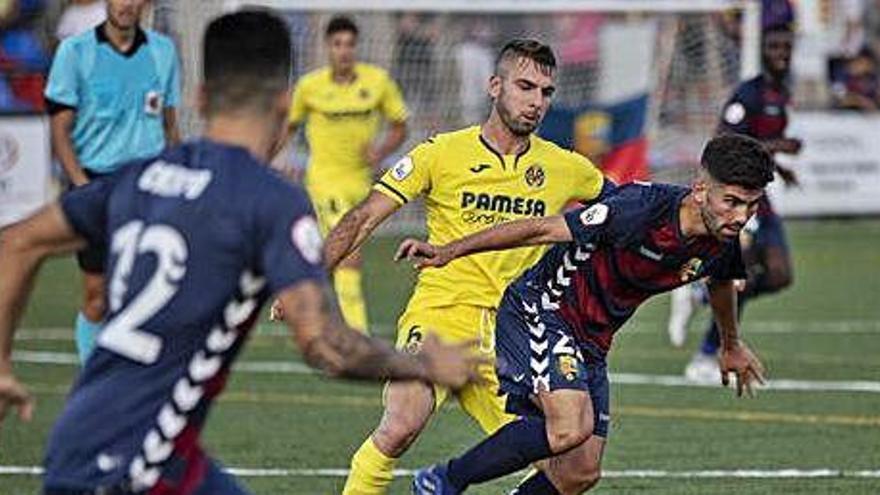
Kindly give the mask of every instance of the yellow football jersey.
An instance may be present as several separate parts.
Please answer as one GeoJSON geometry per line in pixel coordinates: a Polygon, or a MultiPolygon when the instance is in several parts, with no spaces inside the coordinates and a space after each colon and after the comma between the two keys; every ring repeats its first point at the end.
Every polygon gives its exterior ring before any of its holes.
{"type": "Polygon", "coordinates": [[[308,188],[332,188],[336,190],[354,187],[367,190],[373,177],[370,168],[363,158],[365,149],[375,137],[380,128],[382,115],[389,121],[399,122],[406,119],[407,111],[399,87],[385,70],[369,64],[359,63],[355,67],[356,78],[349,84],[339,84],[334,81],[329,67],[316,70],[307,74],[300,79],[295,88],[289,115],[290,122],[296,124],[306,121],[306,136],[310,150],[310,159],[305,179],[308,188]]]}
{"type": "MultiPolygon", "coordinates": [[[[479,126],[439,135],[419,145],[387,171],[374,189],[403,204],[424,193],[429,243],[445,244],[501,222],[560,213],[571,200],[596,198],[601,191],[604,179],[598,169],[586,158],[536,136],[531,136],[529,148],[518,155],[503,156],[491,148],[481,136],[479,126]]],[[[409,307],[432,307],[456,304],[468,304],[496,308],[507,285],[538,260],[545,247],[524,247],[512,250],[482,253],[455,260],[441,269],[428,269],[421,272],[409,307]]]]}

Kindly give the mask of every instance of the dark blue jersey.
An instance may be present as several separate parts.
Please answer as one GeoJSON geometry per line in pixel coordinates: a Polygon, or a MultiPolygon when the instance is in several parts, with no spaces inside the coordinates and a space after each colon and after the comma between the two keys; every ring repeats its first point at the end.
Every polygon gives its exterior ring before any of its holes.
{"type": "MultiPolygon", "coordinates": [[[[772,84],[763,74],[740,84],[725,105],[719,126],[719,130],[749,136],[761,141],[784,138],[788,122],[787,108],[790,102],[790,96],[788,88],[784,85],[772,84]]],[[[765,196],[760,201],[758,215],[762,217],[773,214],[769,199],[765,196]]]]}
{"type": "Polygon", "coordinates": [[[686,239],[680,231],[679,214],[682,199],[690,192],[687,188],[670,185],[636,183],[622,186],[601,201],[566,213],[565,218],[573,237],[573,242],[552,246],[540,261],[511,285],[505,297],[518,307],[555,315],[543,321],[559,321],[589,355],[603,357],[610,349],[614,333],[630,318],[640,304],[648,298],[700,278],[731,279],[746,278],[738,240],[722,241],[708,235],[686,239]]]}
{"type": "Polygon", "coordinates": [[[65,408],[50,436],[46,460],[46,486],[85,489],[122,484],[138,492],[162,485],[168,459],[191,459],[198,450],[197,439],[210,404],[223,388],[230,368],[261,308],[268,296],[306,280],[322,280],[321,242],[312,209],[303,191],[286,183],[244,149],[201,140],[176,147],[155,158],[126,166],[115,174],[68,193],[62,200],[63,211],[73,228],[92,243],[104,244],[108,250],[107,281],[108,313],[95,350],[76,383],[65,408]]]}
{"type": "Polygon", "coordinates": [[[790,101],[790,95],[787,87],[770,83],[762,74],[740,84],[725,104],[719,128],[724,131],[747,135],[759,140],[765,140],[783,138],[788,123],[787,108],[790,101]]]}

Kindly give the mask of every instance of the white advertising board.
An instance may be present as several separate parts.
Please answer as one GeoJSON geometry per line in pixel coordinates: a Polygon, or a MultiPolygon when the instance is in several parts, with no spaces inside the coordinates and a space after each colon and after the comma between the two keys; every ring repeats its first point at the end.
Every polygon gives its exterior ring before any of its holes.
{"type": "Polygon", "coordinates": [[[787,135],[801,139],[804,144],[800,154],[793,157],[777,155],[778,162],[792,167],[798,175],[800,186],[786,188],[778,178],[770,187],[770,195],[778,212],[784,216],[839,216],[880,214],[880,114],[814,112],[798,112],[791,115],[787,135]]]}
{"type": "Polygon", "coordinates": [[[0,119],[0,226],[4,226],[19,220],[30,214],[48,201],[50,192],[49,185],[51,158],[48,121],[44,115],[20,115],[10,116],[2,115],[0,119]]]}

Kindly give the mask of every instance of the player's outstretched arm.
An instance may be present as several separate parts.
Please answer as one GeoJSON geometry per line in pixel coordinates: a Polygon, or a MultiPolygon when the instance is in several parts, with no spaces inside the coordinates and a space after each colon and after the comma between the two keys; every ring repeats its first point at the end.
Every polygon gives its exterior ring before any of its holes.
{"type": "Polygon", "coordinates": [[[714,317],[719,327],[721,336],[721,354],[719,358],[721,373],[721,382],[726,387],[729,383],[729,373],[733,372],[736,377],[737,395],[742,396],[744,392],[750,396],[753,395],[753,386],[755,382],[764,383],[764,369],[763,365],[746,344],[739,339],[737,324],[737,293],[734,280],[714,281],[709,284],[709,298],[714,317]]]}
{"type": "Polygon", "coordinates": [[[399,247],[395,255],[395,260],[412,259],[416,268],[420,269],[428,267],[442,267],[454,259],[481,252],[510,249],[522,246],[568,242],[574,238],[562,214],[548,217],[524,219],[503,223],[462,238],[446,245],[436,246],[414,239],[406,239],[399,247]]]}
{"type": "MultiPolygon", "coordinates": [[[[325,269],[331,274],[338,264],[355,251],[367,240],[374,229],[401,206],[383,194],[373,191],[368,197],[344,215],[340,221],[328,234],[324,242],[323,255],[325,269]]],[[[278,321],[285,319],[286,307],[279,297],[272,304],[270,310],[270,321],[278,321]]]]}
{"type": "Polygon", "coordinates": [[[328,288],[313,282],[304,282],[282,292],[278,297],[286,309],[285,319],[293,334],[295,342],[309,365],[335,376],[350,378],[374,380],[422,380],[457,389],[470,381],[478,380],[477,366],[485,361],[471,353],[472,343],[449,346],[441,344],[434,338],[426,339],[420,352],[415,355],[398,352],[380,340],[368,337],[345,326],[334,304],[335,298],[328,288]]]}
{"type": "Polygon", "coordinates": [[[21,418],[29,421],[33,408],[33,400],[24,388],[13,375],[11,358],[13,334],[26,305],[37,269],[43,260],[50,255],[72,252],[83,247],[86,243],[71,229],[58,203],[44,208],[28,219],[0,231],[0,271],[3,275],[0,279],[0,421],[10,407],[17,407],[21,418]]]}
{"type": "Polygon", "coordinates": [[[324,246],[324,261],[326,269],[331,273],[339,263],[356,250],[363,244],[375,228],[400,207],[398,203],[382,193],[372,191],[368,197],[344,215],[340,221],[327,235],[324,246]]]}

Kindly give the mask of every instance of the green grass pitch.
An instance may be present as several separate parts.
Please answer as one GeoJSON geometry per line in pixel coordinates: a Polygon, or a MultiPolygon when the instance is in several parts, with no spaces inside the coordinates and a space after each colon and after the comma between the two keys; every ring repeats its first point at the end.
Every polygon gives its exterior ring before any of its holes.
{"type": "MultiPolygon", "coordinates": [[[[764,390],[755,399],[739,400],[727,389],[632,384],[612,384],[612,431],[603,467],[617,476],[602,480],[595,493],[720,494],[799,493],[880,494],[880,477],[856,477],[857,471],[880,471],[880,393],[825,390],[764,390]],[[798,476],[780,479],[672,477],[735,469],[777,471],[790,468],[798,476]],[[802,473],[819,469],[843,471],[843,476],[808,478],[802,473]],[[647,478],[633,477],[632,469],[670,472],[647,478]]],[[[783,294],[757,301],[748,308],[741,331],[767,363],[771,378],[808,382],[880,381],[880,220],[841,222],[790,222],[788,227],[796,264],[795,286],[783,294]]],[[[238,371],[209,419],[203,441],[209,451],[228,466],[257,469],[346,469],[350,455],[377,422],[381,412],[380,386],[335,381],[308,374],[257,373],[238,371]]],[[[39,400],[35,422],[25,425],[10,417],[0,428],[0,466],[39,466],[47,433],[60,408],[77,368],[68,364],[19,363],[15,369],[39,400]]],[[[610,360],[613,372],[643,375],[680,375],[702,332],[706,311],[693,323],[686,349],[671,349],[664,334],[668,299],[660,296],[646,305],[620,334],[610,360]]],[[[70,328],[79,298],[79,279],[72,259],[49,261],[40,276],[15,349],[72,354],[72,329],[67,339],[63,330],[40,332],[35,330],[70,328]]],[[[378,239],[366,247],[368,304],[377,334],[390,339],[397,315],[407,299],[414,277],[407,265],[391,265],[390,258],[397,239],[378,239]]],[[[446,405],[398,467],[408,470],[454,455],[480,438],[478,428],[453,405],[446,405]]],[[[338,476],[309,476],[297,471],[269,477],[244,477],[244,481],[255,493],[322,494],[339,493],[345,478],[338,476]]],[[[290,341],[266,323],[250,343],[241,361],[301,361],[290,341]]],[[[40,481],[37,476],[0,474],[0,494],[38,493],[40,481]]],[[[513,477],[469,491],[476,494],[504,494],[518,479],[513,477]]],[[[409,493],[407,477],[394,482],[391,494],[409,493]]]]}

